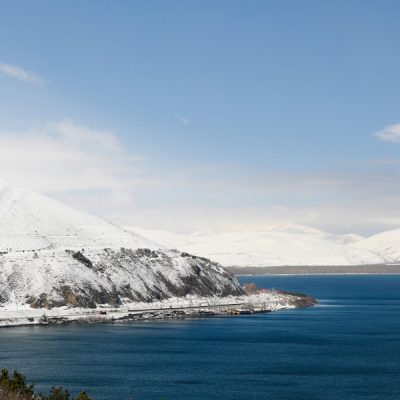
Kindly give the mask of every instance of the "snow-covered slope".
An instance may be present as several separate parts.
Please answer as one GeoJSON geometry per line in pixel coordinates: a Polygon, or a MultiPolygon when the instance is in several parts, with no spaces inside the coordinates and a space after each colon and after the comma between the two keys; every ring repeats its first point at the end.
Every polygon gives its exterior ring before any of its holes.
{"type": "Polygon", "coordinates": [[[384,259],[386,263],[400,263],[400,229],[388,231],[371,236],[367,238],[363,241],[357,244],[357,247],[361,249],[367,249],[376,253],[380,255],[384,259]]]}
{"type": "Polygon", "coordinates": [[[99,218],[84,213],[69,207],[42,195],[13,186],[4,180],[0,180],[0,251],[10,250],[35,250],[60,246],[72,248],[92,247],[90,248],[118,247],[138,248],[143,247],[155,249],[161,246],[137,234],[133,233],[99,218]]]}
{"type": "Polygon", "coordinates": [[[13,186],[0,179],[0,305],[12,303],[28,303],[35,307],[50,307],[68,304],[76,306],[92,307],[100,303],[119,304],[124,301],[148,301],[189,294],[208,295],[221,295],[238,294],[242,292],[239,283],[219,265],[208,260],[168,249],[153,241],[98,218],[86,214],[66,206],[39,194],[13,186]]]}
{"type": "Polygon", "coordinates": [[[187,235],[182,235],[162,231],[128,228],[134,232],[144,235],[164,245],[207,257],[220,263],[224,266],[253,267],[300,265],[308,266],[321,265],[354,265],[377,264],[386,262],[386,258],[373,250],[361,245],[366,240],[362,237],[357,235],[333,235],[310,227],[295,225],[281,225],[272,227],[259,231],[245,231],[221,233],[203,232],[187,235]]]}

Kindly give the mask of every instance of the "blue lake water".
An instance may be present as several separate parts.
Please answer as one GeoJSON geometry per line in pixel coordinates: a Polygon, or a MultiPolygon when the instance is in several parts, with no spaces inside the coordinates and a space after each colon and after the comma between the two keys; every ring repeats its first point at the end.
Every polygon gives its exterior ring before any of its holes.
{"type": "Polygon", "coordinates": [[[19,369],[42,390],[54,385],[62,385],[75,392],[84,387],[95,400],[148,400],[219,399],[242,400],[246,399],[329,400],[365,400],[400,399],[400,276],[278,276],[240,277],[242,282],[255,282],[261,287],[271,287],[303,292],[315,296],[322,304],[313,308],[247,316],[167,321],[126,323],[102,325],[14,328],[0,330],[0,368],[19,369]]]}

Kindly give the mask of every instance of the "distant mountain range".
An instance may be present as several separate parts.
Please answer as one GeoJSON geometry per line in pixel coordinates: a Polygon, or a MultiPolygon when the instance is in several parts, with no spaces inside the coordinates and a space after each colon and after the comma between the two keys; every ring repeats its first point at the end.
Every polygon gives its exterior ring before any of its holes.
{"type": "Polygon", "coordinates": [[[71,208],[42,195],[14,186],[0,179],[0,306],[11,304],[28,304],[37,308],[69,305],[79,307],[94,307],[99,304],[119,305],[131,301],[151,301],[190,294],[205,296],[222,296],[242,293],[242,289],[236,279],[219,265],[208,260],[165,247],[136,233],[71,208]]]}
{"type": "Polygon", "coordinates": [[[185,235],[156,230],[148,230],[132,227],[128,228],[133,232],[143,235],[168,247],[186,251],[192,254],[205,256],[220,263],[226,267],[256,267],[279,266],[344,266],[386,264],[400,263],[400,229],[382,233],[366,238],[354,234],[336,235],[306,226],[285,224],[273,226],[267,229],[255,231],[215,232],[201,232],[185,235]]]}

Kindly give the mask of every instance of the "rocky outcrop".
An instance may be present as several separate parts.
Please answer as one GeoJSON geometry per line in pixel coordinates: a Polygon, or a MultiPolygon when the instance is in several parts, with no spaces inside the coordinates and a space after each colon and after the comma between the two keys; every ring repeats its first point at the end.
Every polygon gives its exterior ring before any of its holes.
{"type": "Polygon", "coordinates": [[[13,302],[26,303],[35,308],[48,308],[67,306],[93,308],[100,304],[120,305],[125,302],[138,301],[148,302],[189,295],[208,296],[243,295],[243,290],[233,275],[223,269],[220,265],[202,257],[198,257],[175,250],[153,250],[145,248],[133,249],[121,248],[117,250],[105,248],[101,250],[83,249],[76,251],[67,249],[55,251],[46,250],[34,252],[10,253],[0,256],[0,289],[2,293],[0,304],[13,302]]]}
{"type": "Polygon", "coordinates": [[[293,305],[297,308],[301,308],[310,307],[315,305],[319,302],[314,298],[310,296],[300,293],[292,292],[284,290],[277,290],[276,293],[282,294],[286,296],[287,296],[288,302],[289,305],[293,305]]]}

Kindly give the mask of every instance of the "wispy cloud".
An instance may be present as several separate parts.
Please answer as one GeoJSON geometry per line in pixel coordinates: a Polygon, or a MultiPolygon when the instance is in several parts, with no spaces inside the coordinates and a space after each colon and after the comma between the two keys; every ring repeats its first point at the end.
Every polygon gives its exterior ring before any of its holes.
{"type": "Polygon", "coordinates": [[[121,190],[130,185],[132,178],[129,174],[133,169],[133,165],[137,159],[124,150],[115,133],[95,129],[80,125],[68,119],[49,123],[22,131],[0,131],[0,176],[36,190],[46,191],[107,190],[121,190]]]}
{"type": "Polygon", "coordinates": [[[181,124],[186,125],[190,125],[190,123],[191,123],[189,119],[183,116],[178,114],[174,114],[174,116],[181,124]]]}
{"type": "Polygon", "coordinates": [[[45,125],[45,129],[49,132],[52,132],[69,142],[77,145],[88,144],[95,146],[99,146],[104,149],[110,151],[121,151],[122,149],[117,136],[113,132],[96,130],[88,127],[76,124],[72,119],[66,119],[45,125]]]}
{"type": "Polygon", "coordinates": [[[28,83],[33,84],[40,83],[42,80],[37,74],[31,71],[26,70],[23,68],[12,64],[0,63],[0,74],[6,76],[28,83]]]}
{"type": "Polygon", "coordinates": [[[386,127],[380,131],[374,133],[374,137],[375,136],[381,140],[390,142],[395,143],[400,143],[400,123],[398,124],[391,125],[387,127],[386,127]]]}
{"type": "Polygon", "coordinates": [[[266,171],[244,169],[234,165],[214,165],[192,166],[183,164],[172,167],[148,158],[139,158],[121,142],[116,132],[82,125],[70,119],[43,124],[20,131],[0,131],[0,177],[29,188],[46,193],[72,206],[106,218],[121,224],[174,231],[195,231],[205,229],[217,229],[222,230],[256,228],[273,223],[289,222],[309,225],[336,232],[353,231],[366,234],[400,226],[400,213],[398,203],[400,196],[400,172],[397,165],[362,169],[323,171],[266,171]]]}

